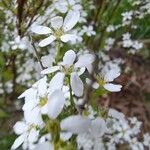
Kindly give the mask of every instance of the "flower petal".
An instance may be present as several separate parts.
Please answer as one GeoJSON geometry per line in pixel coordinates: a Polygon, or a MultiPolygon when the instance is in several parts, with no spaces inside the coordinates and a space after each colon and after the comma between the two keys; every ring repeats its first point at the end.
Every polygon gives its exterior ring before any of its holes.
{"type": "Polygon", "coordinates": [[[55,61],[51,54],[43,56],[41,58],[42,65],[45,67],[51,67],[54,61],[55,61]]]}
{"type": "Polygon", "coordinates": [[[62,27],[63,23],[63,18],[59,16],[57,16],[51,19],[51,25],[54,29],[55,30],[60,29],[62,27]]]}
{"type": "Polygon", "coordinates": [[[62,13],[66,13],[68,9],[67,5],[68,7],[67,1],[65,1],[59,0],[56,4],[55,2],[55,6],[58,11],[62,13]]]}
{"type": "Polygon", "coordinates": [[[25,134],[20,135],[17,139],[16,139],[11,148],[13,150],[17,149],[24,141],[26,139],[27,135],[25,134]]]}
{"type": "Polygon", "coordinates": [[[89,68],[90,64],[91,66],[95,59],[95,56],[91,54],[85,54],[80,56],[79,57],[79,58],[77,62],[75,63],[75,67],[78,68],[84,67],[89,68]]]}
{"type": "Polygon", "coordinates": [[[29,111],[28,109],[28,111],[24,111],[24,118],[28,125],[29,124],[33,124],[39,126],[43,126],[44,123],[42,119],[41,111],[39,107],[35,107],[35,108],[29,111]]]}
{"type": "Polygon", "coordinates": [[[60,137],[63,141],[66,141],[70,139],[72,135],[72,133],[68,132],[61,132],[60,137]]]}
{"type": "Polygon", "coordinates": [[[48,105],[47,103],[48,107],[48,116],[52,119],[58,118],[57,117],[61,112],[64,106],[65,102],[65,100],[63,92],[60,90],[56,90],[49,96],[48,101],[48,105]]]}
{"type": "Polygon", "coordinates": [[[27,99],[35,99],[36,98],[37,90],[32,88],[30,88],[28,89],[19,96],[18,99],[24,98],[25,97],[27,99]]]}
{"type": "Polygon", "coordinates": [[[38,91],[38,95],[41,97],[44,97],[47,91],[47,78],[45,75],[44,77],[40,79],[37,83],[38,84],[37,87],[38,91]]]}
{"type": "Polygon", "coordinates": [[[117,92],[121,91],[122,85],[112,84],[113,83],[108,83],[104,85],[104,88],[109,91],[113,92],[117,92]]]}
{"type": "Polygon", "coordinates": [[[79,97],[83,95],[83,89],[84,89],[82,80],[80,78],[76,72],[72,72],[74,73],[71,73],[71,81],[70,79],[72,89],[75,95],[79,97]]]}
{"type": "Polygon", "coordinates": [[[56,37],[52,35],[48,37],[43,40],[39,43],[39,46],[42,47],[46,46],[52,43],[56,38],[56,37]]]}
{"type": "Polygon", "coordinates": [[[33,26],[31,29],[31,31],[37,34],[48,34],[52,33],[52,31],[49,27],[43,26],[33,26]]]}
{"type": "Polygon", "coordinates": [[[39,132],[39,131],[34,128],[32,128],[29,133],[28,137],[28,141],[30,141],[32,143],[36,142],[38,140],[39,132]]]}
{"type": "Polygon", "coordinates": [[[41,71],[41,74],[49,74],[57,71],[61,68],[58,66],[54,66],[50,67],[41,71]]]}
{"type": "Polygon", "coordinates": [[[69,41],[73,41],[77,39],[77,36],[72,34],[67,34],[63,35],[59,38],[61,38],[61,41],[65,42],[65,43],[69,41]]]}
{"type": "Polygon", "coordinates": [[[66,17],[65,18],[63,28],[65,32],[71,30],[77,23],[79,21],[80,15],[79,11],[69,11],[66,17]]]}
{"type": "Polygon", "coordinates": [[[96,119],[92,121],[91,128],[90,127],[91,134],[95,137],[99,137],[103,136],[106,130],[106,124],[104,120],[99,117],[96,118],[96,119]]]}
{"type": "Polygon", "coordinates": [[[73,6],[74,4],[75,6],[75,0],[68,0],[69,5],[73,6]]]}
{"type": "Polygon", "coordinates": [[[74,62],[76,58],[76,55],[74,51],[72,50],[68,50],[65,54],[63,58],[63,60],[62,64],[68,66],[66,67],[71,67],[69,66],[73,65],[74,62]]]}
{"type": "Polygon", "coordinates": [[[104,77],[104,80],[107,82],[111,82],[116,78],[119,76],[120,76],[120,72],[119,69],[113,69],[109,71],[108,71],[104,77]]]}
{"type": "Polygon", "coordinates": [[[108,114],[108,116],[115,118],[119,120],[125,120],[125,115],[122,113],[114,109],[109,109],[108,114]]]}
{"type": "Polygon", "coordinates": [[[72,115],[74,116],[70,116],[61,121],[61,129],[75,134],[83,133],[88,131],[90,127],[91,123],[90,119],[86,117],[84,117],[80,115],[72,115]]]}
{"type": "Polygon", "coordinates": [[[23,121],[20,121],[16,122],[16,123],[13,128],[15,133],[19,135],[20,134],[24,133],[26,131],[27,127],[27,126],[23,121]]]}
{"type": "Polygon", "coordinates": [[[41,149],[46,150],[54,150],[54,148],[52,144],[48,141],[44,142],[37,144],[36,148],[33,150],[43,150],[41,149]]]}
{"type": "Polygon", "coordinates": [[[53,93],[54,91],[60,89],[58,90],[62,89],[64,79],[65,75],[66,74],[62,73],[58,72],[51,80],[49,85],[49,89],[48,90],[49,94],[53,93]]]}
{"type": "Polygon", "coordinates": [[[25,103],[22,108],[23,111],[30,111],[35,108],[38,104],[38,100],[36,99],[29,99],[31,100],[26,100],[25,103]]]}

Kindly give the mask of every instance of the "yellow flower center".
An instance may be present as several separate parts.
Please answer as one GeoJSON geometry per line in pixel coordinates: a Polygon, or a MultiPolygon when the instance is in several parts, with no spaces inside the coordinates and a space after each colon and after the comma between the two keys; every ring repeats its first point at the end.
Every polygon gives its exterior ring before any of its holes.
{"type": "Polygon", "coordinates": [[[47,103],[48,99],[47,97],[44,97],[40,99],[40,101],[39,105],[42,107],[47,103]]]}
{"type": "Polygon", "coordinates": [[[67,68],[67,67],[62,66],[62,72],[63,72],[67,75],[69,75],[73,72],[74,68],[74,66],[72,64],[71,66],[67,68]]]}
{"type": "Polygon", "coordinates": [[[102,86],[105,84],[106,84],[106,82],[103,77],[99,76],[96,76],[96,79],[99,85],[102,86]]]}
{"type": "Polygon", "coordinates": [[[106,84],[105,80],[103,79],[99,79],[98,81],[99,85],[104,86],[102,85],[106,84]]]}
{"type": "Polygon", "coordinates": [[[54,33],[54,35],[58,40],[64,33],[63,29],[57,29],[54,33]]]}
{"type": "Polygon", "coordinates": [[[72,10],[72,6],[70,5],[68,5],[68,10],[72,10]]]}

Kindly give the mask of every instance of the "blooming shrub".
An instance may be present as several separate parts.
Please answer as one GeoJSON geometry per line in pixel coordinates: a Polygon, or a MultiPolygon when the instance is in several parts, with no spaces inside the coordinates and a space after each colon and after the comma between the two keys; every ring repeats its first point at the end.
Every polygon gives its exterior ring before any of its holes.
{"type": "MultiPolygon", "coordinates": [[[[17,78],[15,82],[28,88],[17,98],[24,100],[22,109],[24,116],[22,120],[17,122],[14,126],[14,132],[18,135],[11,148],[13,150],[19,148],[32,150],[77,150],[114,150],[121,146],[125,149],[142,150],[150,148],[150,137],[149,133],[144,134],[142,138],[138,138],[141,132],[142,122],[138,121],[136,117],[130,118],[126,117],[123,113],[111,108],[103,106],[94,101],[98,101],[100,96],[106,95],[110,92],[119,92],[124,87],[118,83],[115,83],[115,79],[119,77],[122,71],[120,66],[125,62],[121,59],[111,60],[108,54],[114,47],[124,48],[129,53],[134,54],[138,52],[143,48],[144,44],[133,35],[130,31],[138,29],[138,22],[149,15],[150,11],[150,3],[148,0],[140,1],[128,1],[131,10],[120,12],[120,21],[110,21],[115,17],[117,9],[123,6],[120,0],[114,2],[102,1],[100,8],[96,8],[95,2],[84,0],[55,0],[52,2],[43,2],[45,7],[41,8],[43,13],[36,14],[32,17],[26,17],[26,22],[18,22],[18,29],[10,30],[8,26],[4,30],[5,36],[1,46],[2,51],[7,53],[9,48],[16,55],[15,62],[18,65],[21,59],[24,63],[17,71],[17,78]],[[17,57],[18,52],[23,54],[17,57]],[[94,16],[90,15],[94,12],[94,16]],[[4,41],[9,41],[7,44],[4,41]],[[119,35],[116,34],[120,31],[119,35]]],[[[15,21],[18,21],[18,18],[13,18],[13,12],[4,10],[0,7],[4,12],[8,24],[11,22],[15,25],[15,21]]],[[[14,88],[9,88],[13,84],[8,81],[7,90],[9,94],[14,88]]],[[[17,7],[17,2],[13,1],[14,8],[17,7]]],[[[30,6],[30,2],[27,2],[26,6],[30,6]]],[[[0,90],[1,93],[5,92],[0,90]]]]}

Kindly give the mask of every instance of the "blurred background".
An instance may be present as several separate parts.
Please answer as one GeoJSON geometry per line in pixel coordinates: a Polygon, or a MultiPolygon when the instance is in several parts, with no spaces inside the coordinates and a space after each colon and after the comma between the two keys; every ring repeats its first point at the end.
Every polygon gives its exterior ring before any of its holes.
{"type": "MultiPolygon", "coordinates": [[[[84,44],[94,51],[99,51],[104,49],[108,49],[109,45],[108,38],[113,37],[115,41],[108,50],[101,55],[104,60],[104,53],[110,57],[105,62],[119,65],[122,71],[121,75],[116,82],[122,84],[123,88],[121,92],[108,94],[104,96],[99,95],[99,104],[109,107],[115,108],[128,116],[135,116],[143,122],[142,133],[150,132],[150,18],[150,2],[148,6],[148,1],[129,0],[114,0],[110,1],[100,0],[96,0],[92,3],[88,0],[81,1],[86,17],[85,22],[81,22],[82,25],[87,25],[92,24],[96,35],[92,37],[85,35],[83,37],[84,44]],[[126,33],[131,33],[133,39],[135,39],[142,43],[141,49],[136,52],[122,45],[123,44],[122,35],[126,33]],[[133,11],[139,13],[143,7],[144,6],[148,7],[146,9],[149,13],[140,16],[138,19],[133,17],[131,22],[127,25],[119,26],[122,25],[123,13],[133,11]],[[111,25],[115,25],[119,28],[115,30],[111,25]],[[89,3],[92,8],[88,8],[89,3]]],[[[49,20],[53,15],[54,8],[53,4],[54,0],[0,0],[0,21],[1,19],[0,28],[0,150],[9,150],[16,137],[16,136],[13,132],[13,126],[16,121],[21,120],[22,116],[23,116],[21,107],[23,103],[23,100],[18,100],[18,96],[40,78],[40,67],[35,56],[35,53],[31,44],[30,28],[35,22],[41,24],[49,24],[49,20]]],[[[53,53],[53,47],[49,47],[45,49],[39,49],[40,58],[41,57],[49,53],[53,53]]],[[[34,42],[39,41],[39,37],[33,37],[34,42]]],[[[62,52],[71,47],[70,45],[64,48],[62,52]]],[[[126,14],[127,19],[129,19],[131,15],[126,14]]],[[[142,12],[146,10],[143,8],[142,12]]]]}

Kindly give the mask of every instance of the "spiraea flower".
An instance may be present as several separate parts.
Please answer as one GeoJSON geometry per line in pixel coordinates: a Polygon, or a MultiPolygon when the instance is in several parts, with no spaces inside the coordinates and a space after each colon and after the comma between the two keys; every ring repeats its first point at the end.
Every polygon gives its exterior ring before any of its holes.
{"type": "Polygon", "coordinates": [[[109,70],[104,76],[99,76],[99,75],[95,77],[97,81],[98,82],[93,82],[89,79],[87,78],[86,80],[87,84],[91,85],[94,89],[97,89],[101,86],[105,88],[107,90],[113,92],[119,92],[121,90],[122,86],[122,85],[115,84],[111,83],[113,80],[119,76],[120,76],[120,71],[117,69],[111,69],[113,70],[109,70]]]}
{"type": "Polygon", "coordinates": [[[78,2],[75,0],[56,0],[56,2],[54,4],[55,7],[59,12],[64,13],[68,12],[69,11],[78,11],[82,9],[82,5],[78,2]]]}
{"type": "Polygon", "coordinates": [[[32,147],[32,144],[38,140],[39,132],[39,130],[37,130],[37,127],[39,127],[33,124],[27,124],[26,122],[22,121],[18,121],[14,126],[14,130],[17,135],[19,135],[19,136],[15,141],[11,148],[13,150],[17,149],[20,145],[25,144],[23,145],[28,145],[29,148],[30,144],[32,147]]]}
{"type": "Polygon", "coordinates": [[[104,46],[105,50],[109,51],[113,46],[115,41],[115,39],[110,37],[107,39],[106,38],[105,44],[105,48],[104,46]]]}
{"type": "Polygon", "coordinates": [[[27,47],[27,41],[26,43],[27,39],[26,38],[22,38],[22,40],[20,36],[18,36],[13,40],[15,41],[10,41],[9,43],[11,46],[12,50],[21,49],[21,50],[25,50],[27,47]]]}
{"type": "Polygon", "coordinates": [[[70,116],[66,118],[61,121],[61,128],[63,131],[70,132],[74,134],[78,134],[87,133],[92,134],[90,135],[96,138],[100,137],[104,134],[106,130],[106,126],[105,121],[101,118],[98,117],[91,120],[91,119],[85,116],[77,115],[72,115],[74,116],[70,116]]]}
{"type": "Polygon", "coordinates": [[[123,18],[123,22],[128,21],[130,21],[132,19],[133,13],[132,11],[128,11],[130,12],[126,12],[122,13],[123,18]]]}
{"type": "Polygon", "coordinates": [[[114,25],[109,25],[106,29],[107,32],[112,32],[116,30],[114,29],[116,29],[114,25]]]}
{"type": "Polygon", "coordinates": [[[79,76],[84,73],[85,69],[89,69],[88,70],[90,73],[92,68],[92,64],[94,61],[94,56],[91,54],[86,54],[79,56],[77,63],[76,61],[76,57],[77,59],[76,53],[72,50],[68,50],[64,55],[63,60],[58,66],[54,66],[46,69],[41,72],[43,74],[49,74],[57,71],[57,72],[53,78],[51,80],[49,86],[49,91],[51,92],[60,87],[59,90],[63,86],[63,82],[65,78],[66,75],[66,77],[68,76],[69,78],[70,84],[73,91],[75,95],[79,97],[83,95],[83,85],[82,81],[79,76]]]}
{"type": "Polygon", "coordinates": [[[106,125],[105,121],[101,118],[99,117],[92,119],[89,118],[85,116],[78,115],[74,115],[66,118],[61,121],[61,129],[65,132],[66,132],[78,135],[76,140],[79,148],[87,147],[91,148],[92,146],[97,147],[99,142],[98,142],[102,136],[103,136],[106,131],[106,125]],[[85,144],[87,145],[85,147],[84,143],[85,144]],[[85,143],[89,142],[88,144],[85,143]],[[83,139],[84,136],[84,141],[83,139]]]}
{"type": "Polygon", "coordinates": [[[90,37],[96,34],[97,33],[93,30],[93,26],[91,25],[89,26],[83,26],[83,29],[81,30],[81,34],[85,34],[90,37]]]}
{"type": "Polygon", "coordinates": [[[123,47],[125,48],[129,48],[133,45],[133,41],[131,39],[131,34],[130,33],[126,33],[124,34],[123,35],[123,39],[122,37],[123,41],[123,47]]]}
{"type": "Polygon", "coordinates": [[[58,40],[66,43],[67,42],[75,39],[77,35],[71,34],[69,32],[77,23],[79,21],[80,15],[79,11],[72,11],[68,13],[63,22],[63,17],[59,16],[57,16],[51,19],[51,28],[44,26],[36,26],[32,27],[31,31],[37,34],[42,34],[40,35],[44,34],[49,36],[43,40],[39,43],[39,46],[42,47],[46,46],[52,43],[53,41],[58,40]]]}
{"type": "MultiPolygon", "coordinates": [[[[18,97],[20,98],[24,98],[25,99],[25,103],[23,107],[24,115],[26,122],[30,123],[31,124],[33,123],[37,125],[43,125],[42,114],[47,114],[51,119],[55,119],[61,112],[65,104],[65,99],[64,95],[63,90],[61,92],[62,87],[60,81],[58,84],[60,83],[59,87],[58,85],[51,87],[52,86],[47,84],[47,77],[45,76],[34,84],[31,88],[27,90],[22,94],[18,97]]],[[[54,81],[51,81],[51,85],[52,83],[54,81]]],[[[57,79],[57,76],[56,77],[57,79]]]]}

